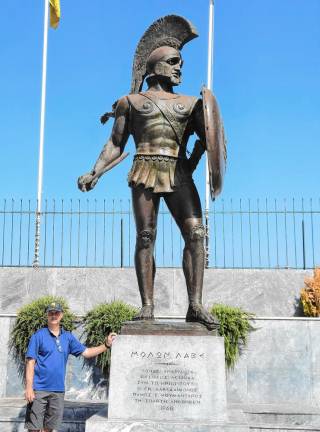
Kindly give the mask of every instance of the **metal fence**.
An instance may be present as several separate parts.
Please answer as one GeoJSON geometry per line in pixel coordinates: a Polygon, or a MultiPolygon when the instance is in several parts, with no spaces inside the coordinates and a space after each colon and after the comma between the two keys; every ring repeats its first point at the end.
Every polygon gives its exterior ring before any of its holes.
{"type": "MultiPolygon", "coordinates": [[[[228,200],[220,199],[211,206],[209,217],[209,267],[220,268],[312,268],[320,264],[320,199],[262,200],[228,200]]],[[[135,243],[135,227],[130,201],[112,200],[108,201],[86,200],[44,200],[41,221],[40,266],[51,266],[72,267],[129,267],[133,265],[133,259],[135,243]]],[[[0,266],[31,266],[33,261],[34,247],[34,234],[36,202],[24,200],[4,200],[0,210],[0,266]]],[[[162,202],[159,212],[155,257],[158,267],[172,267],[181,266],[183,247],[183,241],[173,219],[162,202]]]]}

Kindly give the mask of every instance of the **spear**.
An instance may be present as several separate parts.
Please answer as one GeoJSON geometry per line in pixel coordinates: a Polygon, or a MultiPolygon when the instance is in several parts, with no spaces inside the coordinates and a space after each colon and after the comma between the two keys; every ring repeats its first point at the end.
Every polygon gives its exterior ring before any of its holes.
{"type": "MultiPolygon", "coordinates": [[[[207,76],[207,88],[212,91],[213,73],[213,61],[214,39],[214,0],[209,0],[209,20],[208,43],[208,53],[207,76]]],[[[209,178],[208,157],[206,153],[206,160],[205,193],[205,228],[206,232],[205,251],[205,267],[208,268],[209,266],[209,252],[210,230],[209,221],[210,199],[210,182],[209,178]]]]}
{"type": "Polygon", "coordinates": [[[44,137],[45,116],[46,98],[46,84],[47,62],[48,27],[49,13],[49,2],[50,4],[50,23],[53,28],[57,28],[60,17],[60,5],[59,0],[44,0],[44,25],[43,48],[42,75],[41,101],[40,122],[40,136],[39,149],[38,172],[37,201],[37,205],[35,219],[35,239],[34,256],[33,267],[39,267],[40,232],[41,216],[42,193],[43,171],[43,159],[44,137]]]}

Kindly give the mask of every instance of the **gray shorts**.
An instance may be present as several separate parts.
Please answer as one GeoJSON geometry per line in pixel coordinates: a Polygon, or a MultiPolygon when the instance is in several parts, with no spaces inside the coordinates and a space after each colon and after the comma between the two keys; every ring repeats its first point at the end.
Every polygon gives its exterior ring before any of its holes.
{"type": "Polygon", "coordinates": [[[64,392],[35,391],[35,398],[32,403],[28,403],[26,412],[25,425],[25,429],[31,430],[39,430],[44,428],[53,429],[59,429],[62,422],[64,405],[64,392]]]}

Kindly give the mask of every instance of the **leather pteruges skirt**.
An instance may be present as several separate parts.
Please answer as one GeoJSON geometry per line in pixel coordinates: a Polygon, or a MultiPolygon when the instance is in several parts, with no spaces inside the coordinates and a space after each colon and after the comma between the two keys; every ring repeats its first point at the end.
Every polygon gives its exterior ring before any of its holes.
{"type": "Polygon", "coordinates": [[[158,155],[148,155],[136,154],[134,157],[133,165],[128,175],[128,184],[132,187],[136,187],[141,185],[155,193],[168,193],[172,192],[184,184],[193,182],[187,159],[158,155]]]}

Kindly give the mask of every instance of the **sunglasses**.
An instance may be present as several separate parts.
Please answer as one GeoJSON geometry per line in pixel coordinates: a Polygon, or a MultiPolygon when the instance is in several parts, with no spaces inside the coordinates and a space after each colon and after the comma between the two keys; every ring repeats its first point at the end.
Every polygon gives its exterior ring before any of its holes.
{"type": "Polygon", "coordinates": [[[63,312],[59,311],[50,311],[46,313],[50,316],[54,316],[59,315],[63,312]]]}

